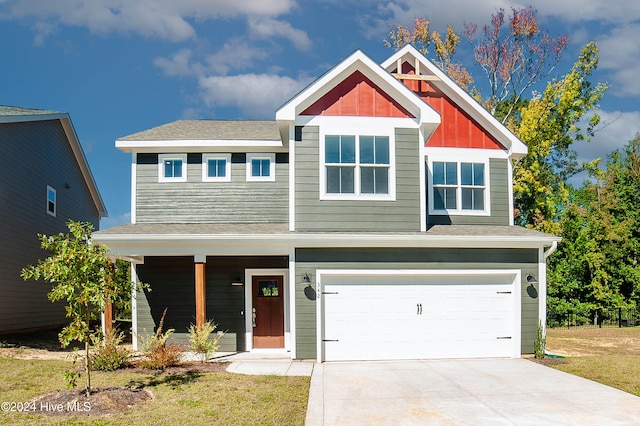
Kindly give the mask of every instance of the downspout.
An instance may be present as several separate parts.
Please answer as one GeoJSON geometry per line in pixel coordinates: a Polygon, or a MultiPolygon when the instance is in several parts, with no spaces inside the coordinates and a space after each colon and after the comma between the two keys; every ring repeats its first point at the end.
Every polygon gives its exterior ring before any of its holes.
{"type": "Polygon", "coordinates": [[[544,259],[546,259],[557,250],[558,241],[553,241],[551,246],[550,246],[548,250],[546,250],[543,254],[544,259]]]}

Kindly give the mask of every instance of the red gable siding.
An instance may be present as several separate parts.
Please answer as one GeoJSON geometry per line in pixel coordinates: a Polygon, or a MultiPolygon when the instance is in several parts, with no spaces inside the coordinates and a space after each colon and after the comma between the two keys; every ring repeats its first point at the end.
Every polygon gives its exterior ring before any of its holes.
{"type": "MultiPolygon", "coordinates": [[[[434,147],[469,148],[497,149],[506,150],[503,146],[464,111],[453,102],[434,86],[432,82],[419,80],[404,80],[405,85],[417,94],[441,116],[441,124],[427,142],[427,146],[434,147]]],[[[414,69],[411,65],[405,62],[403,66],[403,74],[415,74],[414,69]]]]}
{"type": "Polygon", "coordinates": [[[357,116],[384,117],[414,117],[409,112],[359,71],[356,71],[301,113],[301,115],[357,116]]]}

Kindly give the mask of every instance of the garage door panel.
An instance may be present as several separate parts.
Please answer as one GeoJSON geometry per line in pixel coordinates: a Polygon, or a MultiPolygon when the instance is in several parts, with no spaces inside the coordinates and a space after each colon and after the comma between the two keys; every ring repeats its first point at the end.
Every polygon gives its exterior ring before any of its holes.
{"type": "Polygon", "coordinates": [[[426,277],[422,276],[382,277],[360,276],[334,277],[323,281],[322,310],[324,328],[322,334],[324,359],[330,360],[391,359],[452,358],[511,356],[513,352],[514,308],[513,275],[509,277],[500,276],[460,277],[426,277]]]}

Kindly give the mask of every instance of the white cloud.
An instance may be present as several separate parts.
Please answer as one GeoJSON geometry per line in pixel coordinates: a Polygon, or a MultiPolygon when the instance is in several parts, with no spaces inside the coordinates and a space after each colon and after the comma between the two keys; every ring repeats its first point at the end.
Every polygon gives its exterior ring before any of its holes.
{"type": "Polygon", "coordinates": [[[208,56],[206,61],[210,69],[219,74],[227,74],[231,69],[240,70],[245,69],[254,65],[255,61],[266,59],[269,55],[266,49],[251,45],[247,42],[241,39],[234,39],[225,43],[222,48],[214,54],[208,56]]]}
{"type": "Polygon", "coordinates": [[[621,148],[636,136],[640,130],[640,111],[625,112],[619,111],[608,111],[600,110],[596,112],[601,117],[601,123],[598,130],[590,142],[576,142],[573,148],[577,151],[579,161],[584,162],[591,161],[599,157],[604,163],[608,154],[617,149],[621,148]]]}
{"type": "MultiPolygon", "coordinates": [[[[31,18],[36,20],[38,25],[57,23],[72,26],[85,27],[91,32],[103,34],[114,32],[123,33],[130,33],[172,41],[180,41],[195,38],[197,32],[187,20],[202,20],[241,16],[259,16],[272,17],[287,13],[295,6],[295,0],[244,0],[238,1],[216,0],[57,0],[16,0],[5,2],[1,7],[0,11],[7,15],[19,18],[31,18]]],[[[43,38],[47,31],[38,33],[38,37],[43,38]]]]}
{"type": "Polygon", "coordinates": [[[306,86],[311,80],[304,77],[296,79],[290,77],[266,74],[244,74],[231,76],[214,76],[202,77],[199,81],[205,103],[210,106],[227,107],[237,107],[249,118],[267,118],[272,119],[276,110],[306,86]]]}
{"type": "Polygon", "coordinates": [[[270,18],[263,18],[265,17],[255,18],[249,18],[249,28],[251,33],[254,37],[262,39],[276,36],[280,36],[289,39],[297,49],[303,51],[308,50],[311,46],[311,41],[304,31],[294,28],[288,22],[280,21],[270,18]]]}
{"type": "Polygon", "coordinates": [[[605,37],[598,41],[601,58],[599,65],[602,68],[610,71],[613,78],[611,89],[615,94],[629,96],[636,96],[640,95],[640,53],[640,45],[637,40],[640,40],[640,23],[617,26],[605,37]]]}
{"type": "Polygon", "coordinates": [[[154,60],[154,65],[163,70],[164,74],[168,76],[184,76],[197,74],[197,66],[195,66],[191,63],[192,51],[189,49],[183,49],[174,54],[170,58],[158,57],[154,60]]]}

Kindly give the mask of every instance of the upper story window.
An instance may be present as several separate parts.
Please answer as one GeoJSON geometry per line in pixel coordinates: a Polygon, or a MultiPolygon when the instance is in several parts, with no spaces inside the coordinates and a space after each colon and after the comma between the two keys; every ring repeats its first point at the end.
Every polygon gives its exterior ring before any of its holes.
{"type": "Polygon", "coordinates": [[[231,154],[203,154],[202,173],[202,181],[225,181],[227,182],[231,180],[231,172],[230,168],[231,162],[231,154]]]}
{"type": "Polygon", "coordinates": [[[275,181],[275,154],[271,153],[249,153],[246,157],[246,181],[275,181]]]}
{"type": "Polygon", "coordinates": [[[339,194],[340,198],[348,198],[352,197],[363,198],[367,197],[388,199],[390,195],[391,164],[390,154],[391,150],[390,138],[386,136],[358,135],[326,135],[324,141],[324,193],[326,199],[339,194]]]}
{"type": "Polygon", "coordinates": [[[56,201],[56,191],[53,187],[47,186],[47,212],[49,215],[56,216],[56,210],[57,206],[56,201]]]}
{"type": "Polygon", "coordinates": [[[187,154],[162,154],[158,156],[159,180],[161,182],[187,182],[187,154]]]}
{"type": "Polygon", "coordinates": [[[474,162],[434,161],[431,164],[431,212],[436,213],[481,214],[488,213],[486,163],[474,162]]]}

